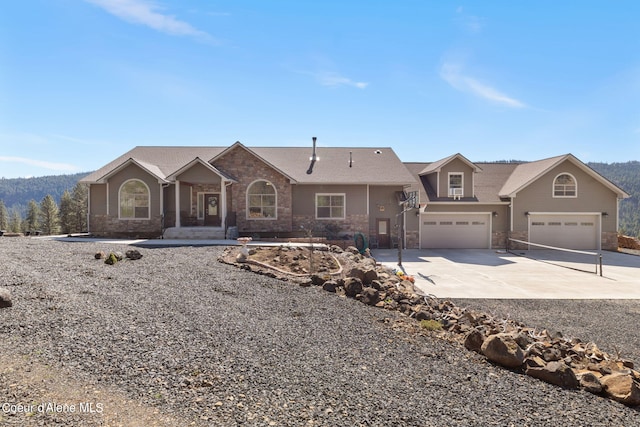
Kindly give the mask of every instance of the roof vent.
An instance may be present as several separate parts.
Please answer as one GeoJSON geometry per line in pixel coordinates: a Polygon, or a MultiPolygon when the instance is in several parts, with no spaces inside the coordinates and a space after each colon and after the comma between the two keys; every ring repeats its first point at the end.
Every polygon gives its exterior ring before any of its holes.
{"type": "Polygon", "coordinates": [[[316,154],[316,137],[312,137],[313,144],[313,148],[312,155],[310,159],[310,164],[308,169],[306,173],[308,174],[312,174],[313,173],[313,169],[315,162],[319,160],[319,159],[316,154]]]}
{"type": "Polygon", "coordinates": [[[381,154],[382,152],[382,151],[378,149],[373,152],[376,154],[381,154]]]}

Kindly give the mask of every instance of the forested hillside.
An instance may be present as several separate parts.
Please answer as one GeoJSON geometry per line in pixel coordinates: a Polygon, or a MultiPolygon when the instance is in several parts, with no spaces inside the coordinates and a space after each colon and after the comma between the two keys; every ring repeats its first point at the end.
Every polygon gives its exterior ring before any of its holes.
{"type": "Polygon", "coordinates": [[[588,163],[589,166],[608,179],[613,182],[632,196],[620,202],[620,230],[623,234],[638,237],[640,236],[640,162],[635,161],[620,163],[588,163]]]}
{"type": "Polygon", "coordinates": [[[8,210],[17,209],[23,217],[26,213],[30,199],[40,203],[46,195],[51,195],[56,203],[60,203],[61,197],[65,190],[71,191],[80,179],[89,174],[86,172],[69,175],[61,175],[26,178],[18,178],[12,179],[0,178],[0,198],[8,210]]]}

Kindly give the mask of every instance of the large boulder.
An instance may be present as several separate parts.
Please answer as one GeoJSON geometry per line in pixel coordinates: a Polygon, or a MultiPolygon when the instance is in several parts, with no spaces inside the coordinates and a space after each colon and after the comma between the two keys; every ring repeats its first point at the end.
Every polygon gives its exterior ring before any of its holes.
{"type": "Polygon", "coordinates": [[[380,300],[380,296],[378,291],[371,287],[366,287],[362,289],[361,296],[361,302],[362,302],[368,305],[376,305],[380,300]]]}
{"type": "Polygon", "coordinates": [[[523,364],[525,357],[524,353],[517,343],[512,335],[503,333],[488,336],[484,341],[481,347],[481,352],[491,361],[502,366],[510,368],[515,368],[519,367],[523,364]]]}
{"type": "Polygon", "coordinates": [[[532,366],[527,366],[526,370],[526,374],[544,381],[567,389],[577,389],[580,384],[573,370],[563,362],[551,361],[540,367],[532,366]]]}
{"type": "Polygon", "coordinates": [[[594,373],[590,372],[584,372],[576,375],[580,383],[580,385],[584,390],[594,394],[598,394],[602,392],[603,387],[598,377],[594,373]]]}
{"type": "Polygon", "coordinates": [[[637,380],[627,373],[616,373],[603,376],[600,381],[607,395],[613,399],[622,403],[628,406],[636,406],[640,405],[640,385],[637,380]]]}
{"type": "Polygon", "coordinates": [[[359,278],[349,277],[344,280],[344,287],[346,296],[353,297],[361,293],[363,288],[362,282],[359,278]]]}
{"type": "Polygon", "coordinates": [[[476,353],[481,353],[482,344],[484,343],[485,336],[479,329],[475,328],[468,332],[465,338],[464,345],[467,350],[478,352],[476,353]]]}
{"type": "Polygon", "coordinates": [[[5,308],[10,307],[14,304],[12,302],[11,294],[8,289],[2,288],[0,288],[0,308],[5,308]]]}

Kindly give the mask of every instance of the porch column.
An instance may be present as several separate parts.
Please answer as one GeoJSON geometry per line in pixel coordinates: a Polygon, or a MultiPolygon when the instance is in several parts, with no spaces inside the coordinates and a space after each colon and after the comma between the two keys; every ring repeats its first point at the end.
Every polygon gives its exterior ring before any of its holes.
{"type": "Polygon", "coordinates": [[[226,202],[227,198],[226,197],[226,183],[222,178],[221,181],[221,208],[222,212],[221,219],[221,224],[224,230],[225,228],[226,230],[226,213],[227,209],[226,202]]]}
{"type": "Polygon", "coordinates": [[[175,207],[176,211],[175,218],[175,227],[179,228],[180,226],[181,228],[180,215],[180,181],[176,179],[175,184],[175,207]]]}

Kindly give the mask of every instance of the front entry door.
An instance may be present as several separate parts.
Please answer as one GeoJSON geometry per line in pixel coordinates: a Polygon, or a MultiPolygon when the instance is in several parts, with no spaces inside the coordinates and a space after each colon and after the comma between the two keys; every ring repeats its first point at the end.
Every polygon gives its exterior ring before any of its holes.
{"type": "Polygon", "coordinates": [[[390,248],[390,219],[386,218],[377,218],[376,221],[376,228],[379,248],[390,248]]]}
{"type": "Polygon", "coordinates": [[[220,205],[220,194],[205,194],[205,214],[204,221],[205,225],[210,226],[221,226],[220,205]]]}

